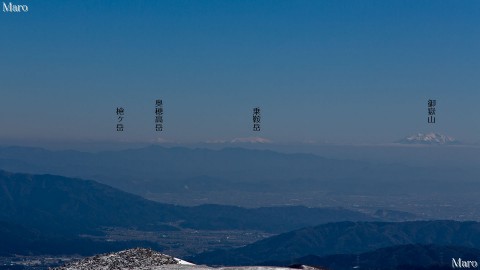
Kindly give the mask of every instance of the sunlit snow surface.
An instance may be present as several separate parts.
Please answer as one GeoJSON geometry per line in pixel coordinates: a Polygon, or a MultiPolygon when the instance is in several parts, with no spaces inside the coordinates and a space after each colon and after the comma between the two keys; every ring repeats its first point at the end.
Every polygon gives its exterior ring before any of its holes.
{"type": "MultiPolygon", "coordinates": [[[[82,266],[74,266],[58,268],[55,269],[70,270],[91,270],[95,269],[104,270],[114,270],[112,269],[119,270],[125,270],[129,269],[134,270],[293,270],[290,268],[277,267],[259,266],[249,266],[227,267],[221,267],[215,268],[202,265],[197,265],[173,264],[169,264],[171,265],[153,266],[126,267],[118,267],[114,265],[106,266],[99,267],[92,265],[88,267],[82,266]]],[[[312,269],[318,269],[316,268],[312,267],[312,269]]]]}
{"type": "MultiPolygon", "coordinates": [[[[293,270],[290,268],[275,267],[261,266],[249,266],[227,267],[220,267],[216,268],[200,265],[163,265],[165,266],[161,266],[150,268],[149,267],[148,269],[157,270],[293,270]]],[[[141,270],[148,268],[139,268],[137,269],[143,269],[141,270]]]]}
{"type": "MultiPolygon", "coordinates": [[[[113,253],[99,255],[82,259],[78,261],[72,262],[62,267],[52,268],[55,270],[135,270],[288,270],[293,270],[290,268],[277,267],[255,266],[223,267],[214,268],[202,265],[195,265],[186,261],[148,249],[136,248],[113,253]]],[[[308,270],[318,269],[319,268],[307,267],[302,268],[308,270]]]]}

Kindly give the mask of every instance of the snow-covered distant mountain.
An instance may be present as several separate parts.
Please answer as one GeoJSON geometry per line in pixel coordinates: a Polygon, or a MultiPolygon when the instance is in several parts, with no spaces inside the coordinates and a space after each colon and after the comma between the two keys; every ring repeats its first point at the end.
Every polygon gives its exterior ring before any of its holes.
{"type": "MultiPolygon", "coordinates": [[[[137,270],[292,270],[291,268],[279,267],[249,266],[215,268],[202,265],[196,265],[171,256],[160,253],[150,249],[138,248],[112,253],[104,254],[86,258],[81,260],[69,263],[64,266],[54,268],[50,270],[137,270]]],[[[324,268],[319,268],[301,265],[303,266],[294,268],[308,270],[327,270],[324,268]]]]}
{"type": "Polygon", "coordinates": [[[445,145],[460,144],[460,142],[453,138],[442,134],[431,132],[433,133],[419,133],[415,135],[409,136],[399,141],[398,142],[398,143],[407,144],[419,144],[440,145],[445,145]]]}
{"type": "Polygon", "coordinates": [[[233,143],[271,143],[272,141],[266,138],[258,137],[247,137],[245,138],[236,138],[231,140],[230,142],[233,143]]]}
{"type": "Polygon", "coordinates": [[[272,143],[272,140],[266,138],[260,137],[238,137],[240,138],[236,138],[229,140],[220,140],[206,141],[207,144],[265,144],[272,143]]]}

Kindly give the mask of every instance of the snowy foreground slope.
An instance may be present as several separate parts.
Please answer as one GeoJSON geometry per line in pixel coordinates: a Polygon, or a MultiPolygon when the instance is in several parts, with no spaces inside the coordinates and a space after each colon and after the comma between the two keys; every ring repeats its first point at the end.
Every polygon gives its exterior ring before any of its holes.
{"type": "MultiPolygon", "coordinates": [[[[148,249],[136,248],[113,253],[104,254],[86,258],[78,261],[72,262],[60,267],[53,268],[52,270],[135,270],[291,270],[291,268],[256,266],[221,267],[215,268],[202,265],[197,265],[148,249]]],[[[317,270],[321,270],[323,269],[305,266],[300,267],[300,269],[317,270]]]]}

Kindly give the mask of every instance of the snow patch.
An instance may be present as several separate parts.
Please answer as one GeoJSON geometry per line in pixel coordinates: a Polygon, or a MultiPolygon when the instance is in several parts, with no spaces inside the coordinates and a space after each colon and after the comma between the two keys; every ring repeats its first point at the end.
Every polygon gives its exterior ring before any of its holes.
{"type": "Polygon", "coordinates": [[[432,132],[430,133],[419,133],[415,135],[409,136],[399,141],[399,143],[408,144],[433,144],[440,145],[455,144],[459,144],[459,143],[455,138],[447,136],[442,134],[432,132]]]}

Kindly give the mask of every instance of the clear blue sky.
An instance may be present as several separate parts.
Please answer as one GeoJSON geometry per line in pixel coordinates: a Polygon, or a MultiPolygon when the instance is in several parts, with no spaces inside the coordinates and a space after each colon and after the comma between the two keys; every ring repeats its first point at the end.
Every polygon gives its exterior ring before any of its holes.
{"type": "Polygon", "coordinates": [[[333,142],[391,142],[413,133],[429,131],[438,131],[465,141],[480,141],[480,1],[279,1],[179,1],[36,1],[16,0],[11,3],[30,5],[26,14],[0,14],[0,140],[15,138],[26,141],[34,139],[55,140],[150,141],[160,137],[167,140],[181,142],[196,142],[258,136],[278,142],[326,141],[333,142]],[[165,133],[154,132],[154,102],[158,97],[164,100],[165,133]],[[437,99],[437,123],[434,127],[426,124],[428,98],[437,99]],[[115,132],[115,109],[119,105],[126,109],[125,133],[115,132]],[[252,109],[255,105],[262,108],[262,132],[252,132],[252,109]]]}

